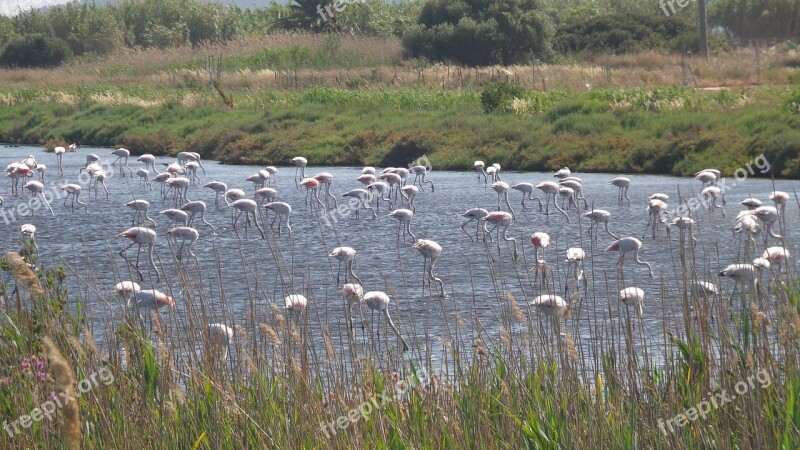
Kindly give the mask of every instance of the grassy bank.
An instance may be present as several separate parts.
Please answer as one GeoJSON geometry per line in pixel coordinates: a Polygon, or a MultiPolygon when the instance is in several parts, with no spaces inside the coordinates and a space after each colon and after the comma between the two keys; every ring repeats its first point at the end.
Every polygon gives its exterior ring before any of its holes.
{"type": "Polygon", "coordinates": [[[401,89],[375,91],[318,87],[289,91],[239,89],[232,92],[234,109],[222,107],[215,91],[202,87],[156,88],[132,85],[118,88],[103,84],[61,89],[4,89],[0,93],[0,141],[44,144],[53,139],[102,146],[124,145],[135,153],[172,154],[189,149],[226,163],[287,164],[294,155],[305,155],[313,165],[403,165],[425,153],[437,169],[469,169],[476,158],[499,163],[509,170],[553,170],[565,165],[583,172],[651,173],[685,175],[707,167],[717,167],[728,173],[763,152],[778,176],[800,177],[800,92],[786,88],[758,88],[702,92],[679,88],[603,89],[580,92],[554,90],[544,93],[529,90],[505,113],[483,113],[479,92],[449,90],[441,91],[401,89]]]}

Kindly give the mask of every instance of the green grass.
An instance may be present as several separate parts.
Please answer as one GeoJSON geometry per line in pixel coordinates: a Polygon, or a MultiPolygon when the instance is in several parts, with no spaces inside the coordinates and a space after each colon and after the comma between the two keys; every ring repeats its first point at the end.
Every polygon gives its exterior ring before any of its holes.
{"type": "Polygon", "coordinates": [[[190,147],[199,148],[203,156],[227,163],[284,164],[300,153],[315,165],[402,165],[426,153],[436,169],[468,170],[476,158],[499,163],[509,170],[553,170],[565,165],[583,172],[618,172],[686,175],[708,167],[717,167],[729,174],[743,161],[763,153],[772,164],[774,176],[800,177],[800,116],[785,106],[797,92],[778,88],[759,88],[740,93],[704,93],[676,88],[596,90],[582,93],[554,92],[525,92],[531,108],[519,113],[483,113],[479,95],[473,92],[396,90],[378,91],[315,87],[297,91],[231,92],[236,106],[231,110],[220,106],[220,99],[210,89],[153,89],[134,86],[115,88],[103,84],[58,90],[19,89],[0,91],[8,106],[0,107],[0,142],[43,143],[54,138],[101,146],[125,145],[135,153],[173,154],[190,147]]]}

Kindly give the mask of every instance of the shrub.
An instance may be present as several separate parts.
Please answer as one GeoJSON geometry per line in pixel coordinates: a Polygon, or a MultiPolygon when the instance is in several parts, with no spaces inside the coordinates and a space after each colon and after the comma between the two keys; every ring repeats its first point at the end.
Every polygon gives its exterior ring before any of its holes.
{"type": "Polygon", "coordinates": [[[505,112],[513,111],[512,107],[514,99],[523,99],[525,96],[525,90],[517,85],[505,82],[501,82],[485,87],[481,95],[481,102],[484,112],[489,113],[496,111],[505,112]]]}
{"type": "Polygon", "coordinates": [[[592,17],[581,21],[565,24],[558,29],[554,38],[554,45],[561,53],[578,52],[598,53],[608,50],[625,53],[648,49],[674,49],[687,42],[687,37],[694,27],[691,23],[679,16],[661,17],[638,13],[611,13],[592,17]]]}
{"type": "Polygon", "coordinates": [[[11,39],[0,54],[0,65],[8,67],[24,67],[43,68],[59,66],[73,56],[72,52],[66,42],[61,39],[49,37],[41,34],[28,34],[11,39]]]}

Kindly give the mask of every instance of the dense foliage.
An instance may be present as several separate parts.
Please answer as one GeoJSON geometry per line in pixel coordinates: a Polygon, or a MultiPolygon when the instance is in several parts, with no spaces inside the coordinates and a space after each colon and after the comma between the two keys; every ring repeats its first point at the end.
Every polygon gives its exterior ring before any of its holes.
{"type": "Polygon", "coordinates": [[[498,64],[508,65],[530,59],[530,51],[538,57],[548,58],[551,54],[550,41],[553,31],[550,21],[540,0],[431,0],[424,5],[420,14],[417,27],[410,30],[403,36],[403,44],[407,55],[411,57],[422,57],[435,61],[451,61],[471,66],[498,64]]]}
{"type": "Polygon", "coordinates": [[[631,52],[652,49],[680,50],[681,37],[688,34],[692,36],[691,42],[696,42],[695,26],[686,19],[679,17],[668,17],[625,12],[596,15],[583,21],[573,23],[559,28],[554,40],[554,46],[563,53],[580,52],[600,52],[606,50],[621,52],[631,52]]]}
{"type": "Polygon", "coordinates": [[[67,43],[60,39],[47,36],[40,34],[29,34],[24,36],[15,37],[5,46],[0,54],[0,66],[8,67],[33,68],[45,68],[58,66],[71,57],[72,53],[67,43]]]}

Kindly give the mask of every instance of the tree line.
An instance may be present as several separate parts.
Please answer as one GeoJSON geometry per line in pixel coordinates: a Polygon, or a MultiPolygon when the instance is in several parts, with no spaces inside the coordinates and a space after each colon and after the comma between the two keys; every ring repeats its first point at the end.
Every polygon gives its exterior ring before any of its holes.
{"type": "MultiPolygon", "coordinates": [[[[407,0],[391,3],[381,0],[294,0],[288,5],[273,4],[265,8],[249,9],[190,0],[124,0],[117,4],[100,5],[81,3],[24,12],[12,17],[0,17],[0,65],[18,67],[53,67],[75,56],[107,54],[120,49],[163,48],[226,42],[239,36],[285,30],[319,33],[343,33],[376,36],[396,36],[401,39],[406,57],[457,63],[472,66],[529,62],[532,57],[546,61],[587,53],[693,49],[697,41],[696,1],[666,17],[656,1],[621,0],[407,0]]],[[[789,39],[800,35],[800,0],[716,0],[711,6],[712,48],[724,49],[730,40],[758,38],[789,39]]]]}

